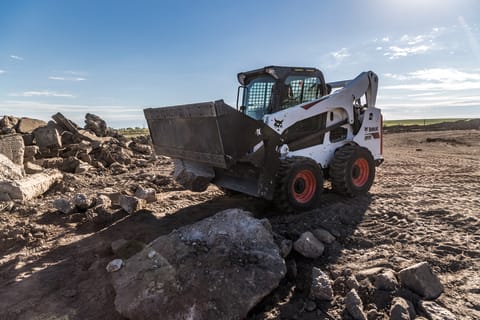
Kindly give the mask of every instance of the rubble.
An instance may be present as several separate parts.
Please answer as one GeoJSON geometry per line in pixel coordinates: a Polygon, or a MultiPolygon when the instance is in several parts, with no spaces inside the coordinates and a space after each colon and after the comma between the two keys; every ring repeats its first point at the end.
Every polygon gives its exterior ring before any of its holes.
{"type": "Polygon", "coordinates": [[[415,309],[412,303],[412,302],[400,297],[396,297],[392,300],[392,304],[390,310],[390,320],[411,320],[415,319],[416,314],[415,309]]]}
{"type": "Polygon", "coordinates": [[[156,194],[155,189],[151,188],[144,188],[140,186],[141,187],[138,187],[135,193],[135,195],[137,198],[146,200],[147,203],[151,203],[156,201],[156,194]]]}
{"type": "Polygon", "coordinates": [[[87,113],[85,117],[85,129],[86,129],[90,130],[98,136],[103,137],[107,136],[107,125],[105,121],[98,116],[93,114],[87,113]]]}
{"type": "Polygon", "coordinates": [[[19,179],[23,178],[24,174],[22,167],[14,163],[8,158],[4,155],[0,153],[0,180],[12,180],[19,179]]]}
{"type": "Polygon", "coordinates": [[[30,162],[25,162],[24,165],[24,169],[26,174],[33,174],[40,173],[44,171],[44,168],[34,163],[30,162]]]}
{"type": "Polygon", "coordinates": [[[43,126],[46,126],[47,124],[46,122],[42,120],[34,119],[24,117],[19,120],[17,127],[16,125],[16,131],[19,133],[31,133],[36,129],[43,126]]]}
{"type": "Polygon", "coordinates": [[[106,267],[107,272],[115,272],[121,269],[124,264],[124,263],[122,259],[115,259],[111,261],[110,261],[106,267]]]}
{"type": "Polygon", "coordinates": [[[312,272],[312,279],[310,292],[310,296],[315,299],[321,300],[325,300],[329,301],[333,299],[333,295],[332,282],[326,273],[324,273],[321,269],[313,267],[312,272]]]}
{"type": "Polygon", "coordinates": [[[61,180],[63,176],[60,172],[55,170],[51,170],[51,171],[43,173],[39,173],[25,177],[24,178],[12,181],[0,181],[0,193],[7,193],[11,199],[28,200],[32,199],[44,193],[55,183],[61,180]]]}
{"type": "Polygon", "coordinates": [[[250,309],[277,286],[286,273],[286,267],[273,240],[271,232],[266,229],[263,223],[252,217],[249,213],[239,209],[229,209],[191,225],[180,228],[151,242],[147,247],[126,261],[125,266],[120,270],[112,275],[113,285],[116,293],[115,306],[119,313],[130,319],[244,319],[250,309]]]}
{"type": "Polygon", "coordinates": [[[86,194],[82,193],[76,193],[73,198],[73,202],[77,208],[81,210],[85,210],[89,208],[92,204],[93,202],[86,194]]]}
{"type": "Polygon", "coordinates": [[[295,241],[293,246],[295,250],[304,256],[308,258],[316,258],[320,257],[323,253],[324,249],[324,244],[317,239],[315,237],[311,232],[308,231],[304,233],[295,241]]]}
{"type": "Polygon", "coordinates": [[[18,165],[23,165],[24,152],[25,148],[23,139],[20,134],[10,134],[6,135],[0,135],[0,153],[5,155],[7,157],[14,163],[18,165]]]}
{"type": "Polygon", "coordinates": [[[60,212],[66,214],[70,214],[75,212],[76,208],[72,201],[68,200],[70,199],[63,198],[59,198],[59,199],[54,200],[53,204],[54,208],[58,210],[60,212]]]}
{"type": "Polygon", "coordinates": [[[428,319],[435,320],[456,320],[457,318],[452,312],[433,301],[421,301],[419,305],[419,308],[427,315],[428,319]]]}
{"type": "Polygon", "coordinates": [[[380,290],[390,291],[394,291],[398,285],[398,282],[395,276],[395,274],[393,270],[389,269],[384,269],[382,272],[373,276],[373,279],[375,287],[380,290]]]}
{"type": "Polygon", "coordinates": [[[364,312],[363,311],[363,303],[360,297],[355,289],[351,289],[347,294],[345,298],[345,303],[346,309],[353,319],[358,320],[367,320],[367,318],[364,312]]]}
{"type": "Polygon", "coordinates": [[[422,262],[404,269],[403,269],[398,273],[398,277],[402,285],[413,291],[418,294],[427,299],[434,299],[438,297],[443,291],[444,287],[437,276],[433,273],[430,267],[427,262],[422,262]]]}
{"type": "Polygon", "coordinates": [[[134,213],[139,210],[143,209],[145,207],[146,201],[133,196],[121,195],[119,199],[119,203],[122,209],[126,211],[126,212],[130,214],[134,213]]]}
{"type": "Polygon", "coordinates": [[[42,150],[58,149],[62,147],[61,137],[59,132],[55,126],[50,126],[46,126],[40,127],[34,130],[33,134],[35,138],[35,142],[41,151],[42,150]]]}

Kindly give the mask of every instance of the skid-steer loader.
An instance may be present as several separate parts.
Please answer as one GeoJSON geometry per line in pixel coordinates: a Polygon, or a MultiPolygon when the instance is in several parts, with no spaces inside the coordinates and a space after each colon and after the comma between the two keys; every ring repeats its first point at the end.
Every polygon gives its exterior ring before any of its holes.
{"type": "Polygon", "coordinates": [[[349,196],[354,196],[366,193],[373,183],[376,167],[382,163],[382,114],[375,106],[378,84],[378,76],[370,71],[359,74],[355,79],[326,83],[322,72],[314,68],[270,66],[237,74],[240,85],[237,92],[237,109],[225,104],[223,100],[178,106],[144,109],[145,114],[156,153],[166,155],[212,171],[211,182],[220,187],[273,201],[282,209],[289,212],[309,210],[316,205],[324,188],[324,180],[330,180],[333,191],[349,196]]]}

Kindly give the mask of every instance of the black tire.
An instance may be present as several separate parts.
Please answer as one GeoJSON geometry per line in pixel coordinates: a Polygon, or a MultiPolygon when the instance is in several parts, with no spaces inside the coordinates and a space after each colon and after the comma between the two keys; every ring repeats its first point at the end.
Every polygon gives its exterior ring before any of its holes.
{"type": "Polygon", "coordinates": [[[338,193],[352,197],[359,195],[366,194],[370,189],[373,183],[375,175],[375,164],[372,155],[368,149],[354,145],[345,145],[335,151],[335,154],[329,169],[329,176],[331,180],[333,190],[338,193]]]}
{"type": "Polygon", "coordinates": [[[279,209],[286,212],[294,212],[310,210],[316,206],[323,190],[323,177],[321,168],[314,160],[304,157],[292,157],[281,161],[280,168],[277,177],[277,184],[274,202],[279,209]]]}

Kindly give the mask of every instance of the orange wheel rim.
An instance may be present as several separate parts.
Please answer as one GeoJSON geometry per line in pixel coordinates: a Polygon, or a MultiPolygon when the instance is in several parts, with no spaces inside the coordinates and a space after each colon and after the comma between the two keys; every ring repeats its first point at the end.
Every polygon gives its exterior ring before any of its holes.
{"type": "Polygon", "coordinates": [[[312,171],[308,170],[302,170],[296,174],[293,180],[292,187],[292,194],[295,201],[303,204],[308,202],[314,197],[317,185],[317,181],[315,176],[312,171]]]}
{"type": "Polygon", "coordinates": [[[358,158],[354,163],[352,169],[352,182],[354,186],[359,187],[363,187],[367,182],[369,178],[369,170],[370,172],[369,164],[367,160],[363,158],[358,158]]]}

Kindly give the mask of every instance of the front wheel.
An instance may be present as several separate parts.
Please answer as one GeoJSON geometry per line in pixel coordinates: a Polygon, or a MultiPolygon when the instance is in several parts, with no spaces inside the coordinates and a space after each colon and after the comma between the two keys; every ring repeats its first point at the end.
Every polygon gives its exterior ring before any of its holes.
{"type": "Polygon", "coordinates": [[[329,169],[329,174],[331,178],[333,190],[341,194],[347,195],[351,197],[367,193],[370,189],[373,183],[375,175],[375,164],[372,156],[368,149],[354,145],[346,145],[336,150],[335,154],[329,169]]]}
{"type": "Polygon", "coordinates": [[[314,208],[318,201],[323,189],[323,175],[320,167],[313,159],[302,157],[292,157],[281,161],[280,169],[277,178],[277,185],[275,197],[275,203],[280,209],[287,212],[304,211],[314,208]]]}

